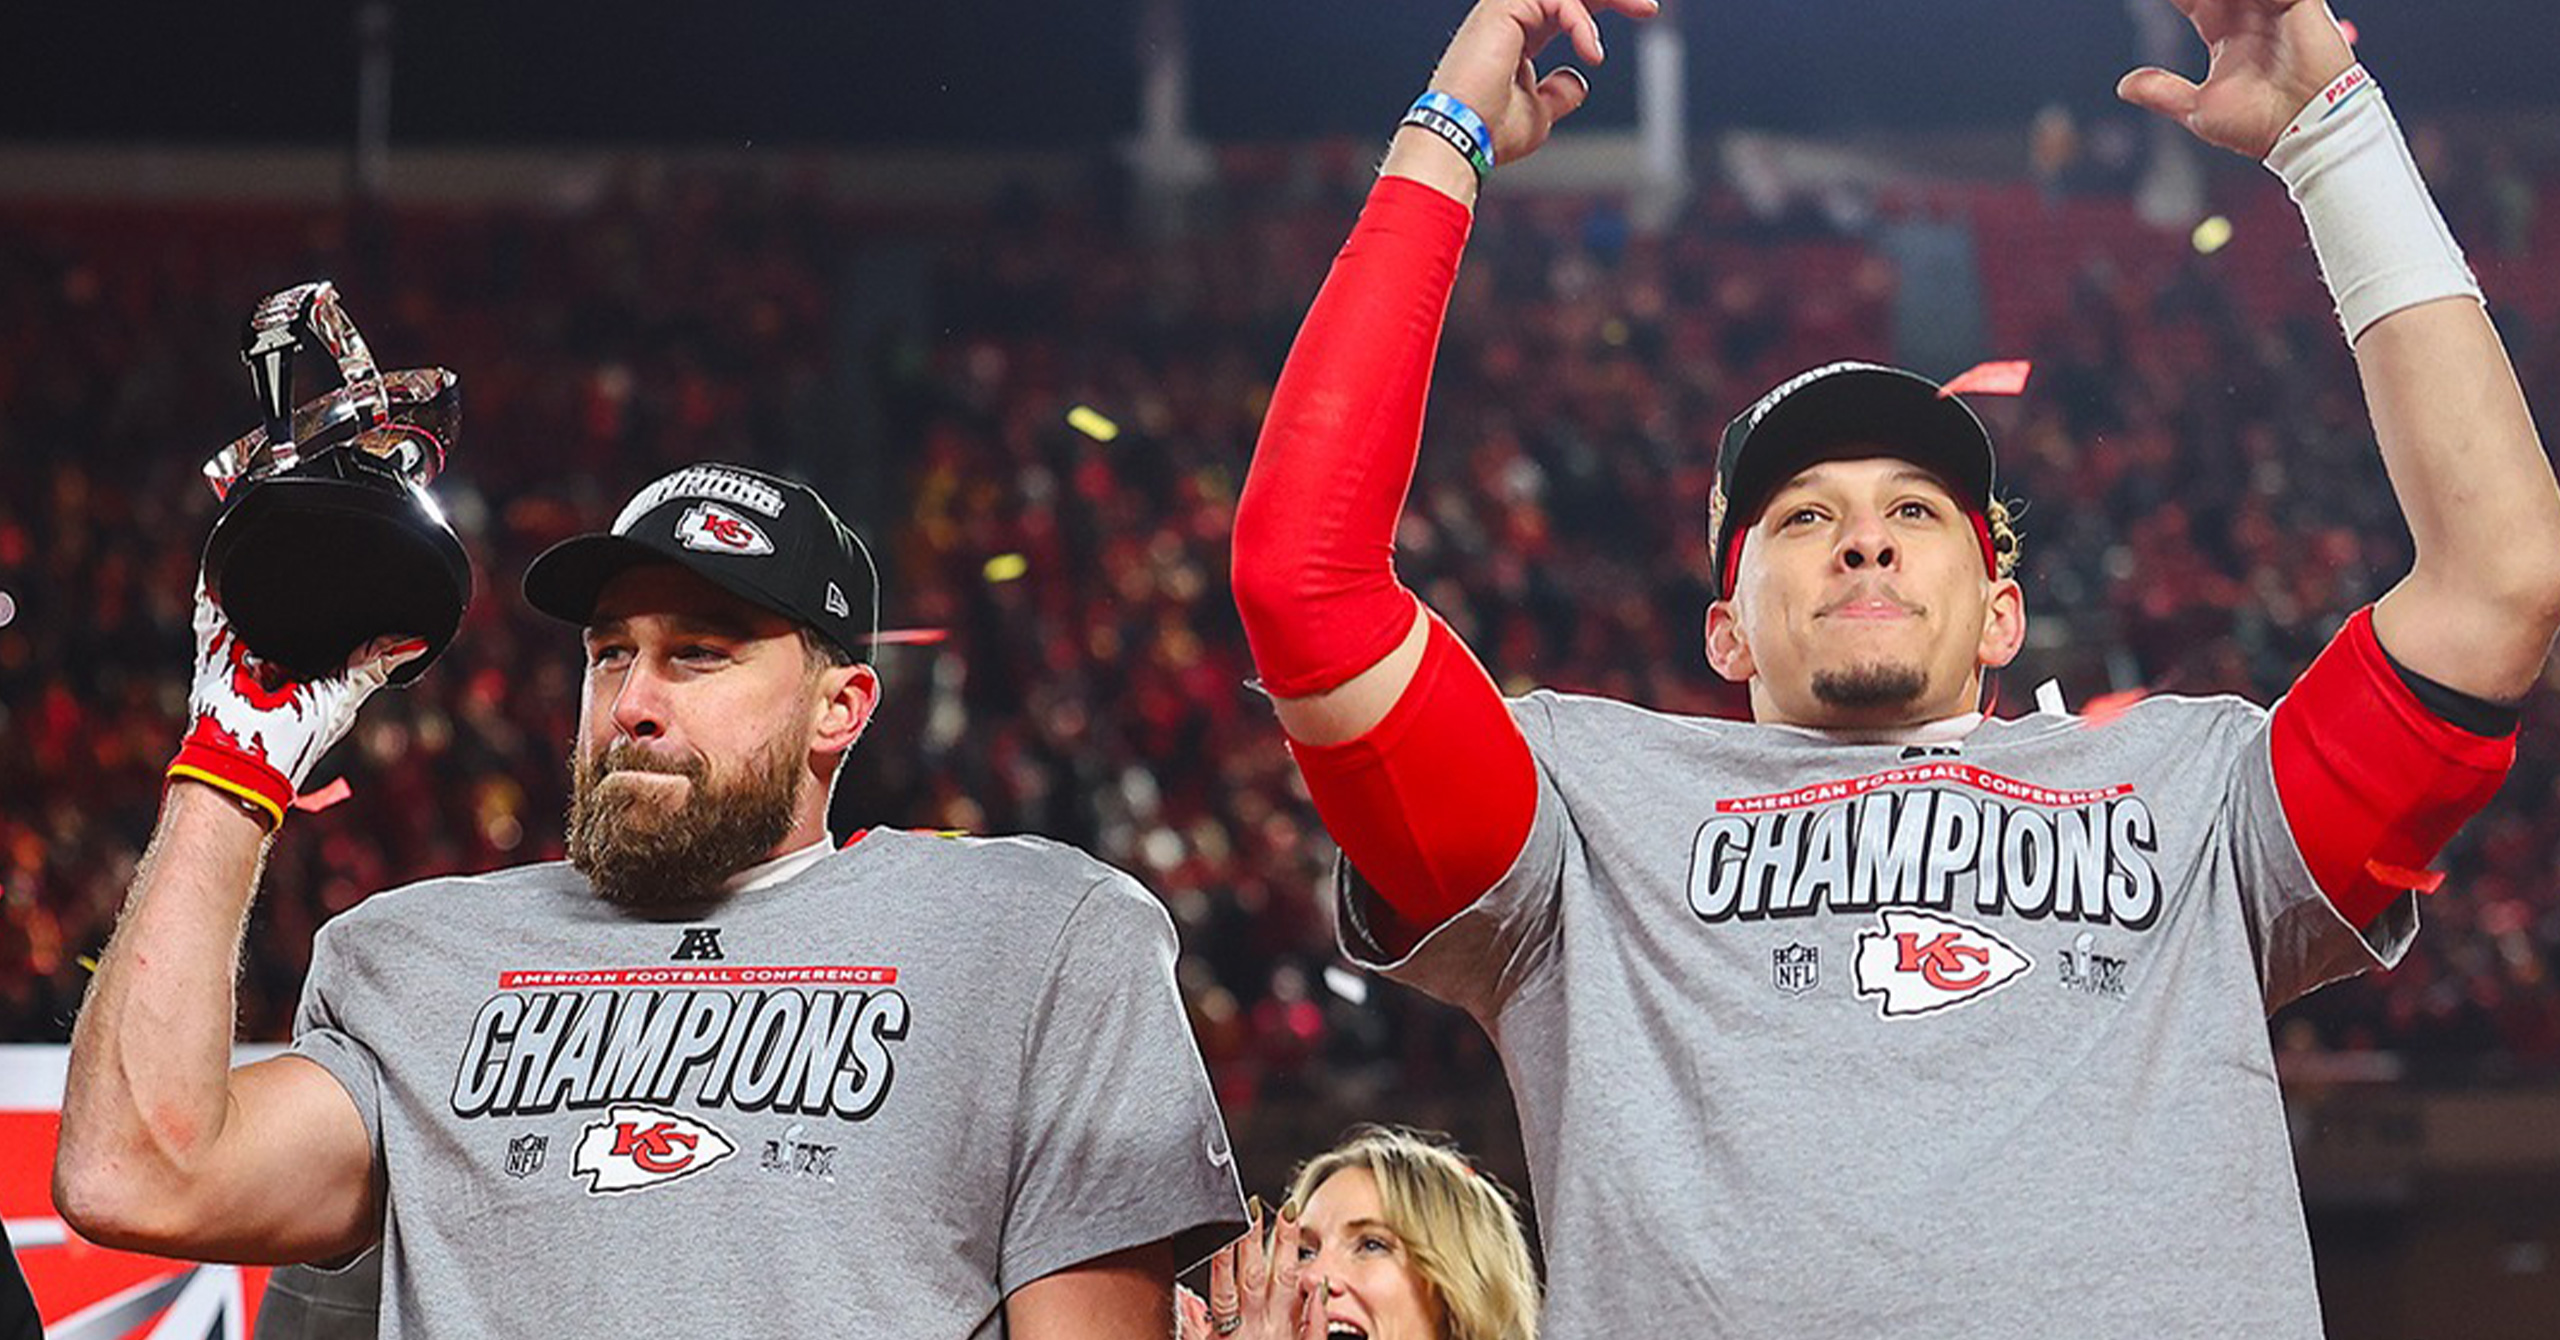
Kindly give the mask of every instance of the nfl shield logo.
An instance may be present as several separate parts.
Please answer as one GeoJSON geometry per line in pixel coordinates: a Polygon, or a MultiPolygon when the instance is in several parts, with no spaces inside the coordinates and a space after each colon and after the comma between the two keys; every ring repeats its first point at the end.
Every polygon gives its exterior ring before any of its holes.
{"type": "Polygon", "coordinates": [[[508,1147],[505,1170],[509,1176],[519,1178],[530,1176],[541,1168],[544,1161],[548,1140],[546,1136],[538,1134],[524,1134],[511,1140],[508,1147]]]}
{"type": "Polygon", "coordinates": [[[1817,947],[1794,943],[1772,950],[1772,980],[1776,990],[1789,995],[1801,995],[1813,989],[1818,983],[1819,956],[1817,947]]]}

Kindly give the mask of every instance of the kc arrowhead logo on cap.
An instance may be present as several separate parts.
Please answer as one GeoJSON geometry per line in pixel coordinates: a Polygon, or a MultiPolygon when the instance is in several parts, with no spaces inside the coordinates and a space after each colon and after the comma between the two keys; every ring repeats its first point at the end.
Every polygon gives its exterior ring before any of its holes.
{"type": "Polygon", "coordinates": [[[671,499],[694,498],[718,500],[751,510],[769,518],[779,518],[787,505],[777,481],[767,480],[733,467],[699,465],[678,470],[649,485],[631,499],[619,515],[611,529],[615,535],[628,534],[639,520],[671,499]]]}
{"type": "Polygon", "coordinates": [[[676,538],[688,548],[699,551],[741,555],[760,555],[774,553],[773,543],[754,523],[733,510],[718,503],[704,502],[690,507],[676,524],[676,538]]]}
{"type": "Polygon", "coordinates": [[[533,608],[573,623],[589,623],[605,586],[627,569],[650,562],[672,562],[739,597],[800,623],[856,661],[869,659],[876,630],[878,599],[877,573],[866,548],[813,488],[799,481],[742,466],[705,463],[680,468],[641,489],[622,510],[610,532],[574,536],[545,551],[527,570],[522,589],[533,608]]]}

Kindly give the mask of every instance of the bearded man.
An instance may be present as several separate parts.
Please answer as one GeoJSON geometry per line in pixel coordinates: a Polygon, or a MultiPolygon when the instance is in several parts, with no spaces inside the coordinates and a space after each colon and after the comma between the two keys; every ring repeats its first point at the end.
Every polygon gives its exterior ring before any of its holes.
{"type": "Polygon", "coordinates": [[[327,679],[292,683],[241,649],[214,599],[198,593],[194,728],[173,766],[160,823],[75,1031],[55,1180],[64,1218],[94,1241],[160,1254],[248,1262],[338,1261],[380,1244],[380,1334],[455,1336],[846,1333],[1038,1337],[1170,1335],[1172,1275],[1243,1226],[1228,1146],[1174,982],[1171,920],[1134,880],[1072,849],[1032,838],[954,839],[871,828],[838,848],[824,823],[834,777],[874,713],[876,581],[865,547],[806,485],[739,467],[705,463],[673,472],[635,495],[611,529],[554,546],[525,575],[529,603],[582,628],[586,660],[566,861],[430,881],[367,899],[320,932],[290,1055],[232,1069],[233,972],[264,849],[304,774],[418,642],[380,639],[327,679]]]}

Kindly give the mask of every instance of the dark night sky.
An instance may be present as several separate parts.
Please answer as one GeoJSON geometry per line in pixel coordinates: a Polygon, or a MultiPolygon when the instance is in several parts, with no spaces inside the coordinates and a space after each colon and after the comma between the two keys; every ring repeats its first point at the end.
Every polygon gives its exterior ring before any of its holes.
{"type": "MultiPolygon", "coordinates": [[[[398,0],[393,135],[404,143],[625,142],[676,144],[1090,143],[1126,134],[1136,119],[1132,25],[1140,0],[747,0],[684,5],[398,0]]],[[[2048,100],[2100,106],[2132,51],[2131,25],[2120,0],[1683,0],[1696,114],[1705,122],[1816,130],[1861,125],[2014,123],[2048,100]]],[[[336,143],[353,127],[352,2],[52,4],[23,0],[0,14],[0,139],[336,143]]],[[[1393,123],[1465,7],[1454,0],[1187,0],[1196,54],[1194,113],[1203,131],[1225,139],[1368,132],[1393,123]]],[[[2549,0],[2348,0],[2340,9],[2364,28],[2366,55],[2405,107],[2560,106],[2547,74],[2560,60],[2560,20],[2549,0]]],[[[1632,33],[1612,21],[1614,68],[1601,73],[1591,123],[1625,122],[1632,114],[1632,33]]]]}

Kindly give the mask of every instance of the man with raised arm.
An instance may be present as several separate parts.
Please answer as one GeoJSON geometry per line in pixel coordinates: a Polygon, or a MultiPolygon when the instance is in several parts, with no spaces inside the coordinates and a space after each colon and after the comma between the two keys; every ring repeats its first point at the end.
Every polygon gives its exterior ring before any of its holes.
{"type": "Polygon", "coordinates": [[[310,766],[416,642],[366,646],[341,674],[297,684],[243,652],[215,601],[198,594],[194,727],[173,766],[160,824],[74,1032],[55,1181],[64,1218],[93,1241],[160,1254],[248,1262],[334,1261],[378,1241],[383,1336],[901,1335],[1070,1340],[1172,1335],[1172,1276],[1243,1226],[1231,1156],[1174,981],[1174,928],[1161,905],[1127,876],[1069,848],[1031,838],[960,839],[872,828],[839,849],[825,827],[829,790],[875,707],[876,582],[867,550],[807,485],[742,467],[702,463],[643,488],[610,529],[554,546],[525,575],[531,605],[582,628],[586,657],[566,861],[430,881],[367,899],[320,932],[291,1055],[231,1069],[234,971],[265,845],[310,766]]]}
{"type": "Polygon", "coordinates": [[[1475,1014],[1499,1045],[1519,1105],[1550,1277],[1549,1334],[1567,1340],[1624,1335],[2317,1336],[2321,1321],[2264,1014],[2326,981],[2397,961],[2416,929],[2412,884],[2510,765],[2517,711],[2560,626],[2560,493],[2471,276],[2418,179],[2387,107],[2320,0],[2176,0],[2214,54],[2200,87],[2159,69],[2127,75],[2121,95],[2275,171],[2300,203],[2364,382],[2381,453],[2416,543],[2412,571],[2347,623],[2272,711],[2237,699],[2151,698],[2108,720],[1982,715],[1982,677],[2017,654],[2026,620],[1989,437],[1968,409],[1913,373],[1840,363],[1791,379],[1733,420],[1716,460],[1704,653],[1719,675],[1748,685],[1752,723],[1670,717],[1624,702],[1543,692],[1506,702],[1460,639],[1396,580],[1391,539],[1415,463],[1433,349],[1478,192],[1584,101],[1581,76],[1530,63],[1557,36],[1599,63],[1598,14],[1648,17],[1652,0],[1481,0],[1451,41],[1290,353],[1235,522],[1235,589],[1260,672],[1321,814],[1345,852],[1340,934],[1351,956],[1475,1014]]]}

